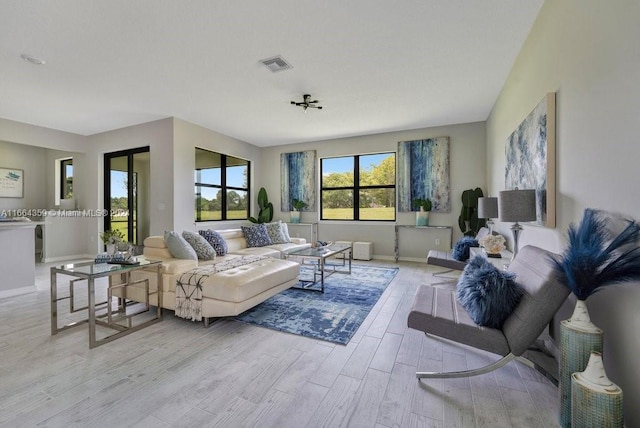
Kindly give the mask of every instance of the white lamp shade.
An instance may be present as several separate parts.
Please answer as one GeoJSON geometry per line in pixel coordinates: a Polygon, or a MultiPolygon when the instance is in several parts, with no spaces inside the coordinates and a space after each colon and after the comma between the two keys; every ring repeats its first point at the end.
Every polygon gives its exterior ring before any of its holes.
{"type": "Polygon", "coordinates": [[[498,218],[498,197],[482,197],[478,199],[478,217],[486,219],[491,218],[498,218]]]}
{"type": "Polygon", "coordinates": [[[499,192],[499,219],[504,222],[527,222],[536,220],[536,196],[535,189],[527,189],[521,190],[517,189],[515,190],[508,190],[499,192]]]}

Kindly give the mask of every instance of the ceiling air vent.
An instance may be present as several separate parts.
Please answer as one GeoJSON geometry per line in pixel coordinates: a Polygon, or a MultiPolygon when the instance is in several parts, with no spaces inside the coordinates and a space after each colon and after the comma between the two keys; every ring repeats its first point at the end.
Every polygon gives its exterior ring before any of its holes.
{"type": "Polygon", "coordinates": [[[261,60],[259,61],[266,66],[270,70],[275,73],[276,72],[282,71],[293,68],[293,67],[280,56],[276,56],[274,57],[261,60]]]}

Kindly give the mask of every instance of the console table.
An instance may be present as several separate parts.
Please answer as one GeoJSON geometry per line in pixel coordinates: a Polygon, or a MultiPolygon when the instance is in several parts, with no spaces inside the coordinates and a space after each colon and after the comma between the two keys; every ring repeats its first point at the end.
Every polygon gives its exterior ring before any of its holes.
{"type": "Polygon", "coordinates": [[[511,260],[513,253],[507,250],[501,251],[501,258],[493,257],[488,257],[483,249],[479,247],[470,247],[470,257],[480,256],[484,257],[500,270],[506,270],[511,260]]]}
{"type": "Polygon", "coordinates": [[[291,237],[304,238],[313,246],[317,239],[317,223],[294,223],[286,222],[291,237]]]}
{"type": "Polygon", "coordinates": [[[142,260],[136,265],[113,264],[86,262],[51,267],[50,297],[51,313],[51,335],[55,335],[59,332],[87,323],[89,324],[89,347],[94,348],[122,336],[126,335],[162,320],[161,302],[162,290],[161,261],[142,260]],[[127,314],[127,287],[145,281],[146,298],[142,310],[127,314]],[[69,300],[69,314],[87,309],[88,317],[80,321],[73,322],[58,328],[58,303],[62,300],[69,300]],[[155,268],[157,272],[158,291],[149,291],[148,279],[132,282],[129,274],[135,270],[155,268]],[[150,311],[149,298],[150,294],[157,294],[158,303],[155,316],[151,319],[134,326],[132,324],[132,317],[150,311]],[[88,301],[86,306],[76,307],[74,300],[74,292],[75,282],[86,280],[88,293],[88,301]],[[107,292],[107,301],[96,303],[95,288],[95,280],[104,277],[109,277],[109,286],[107,292]],[[57,282],[57,274],[61,274],[77,278],[69,282],[69,296],[63,297],[58,297],[57,282]],[[96,324],[118,331],[101,339],[96,339],[96,324]],[[114,275],[120,275],[124,278],[121,283],[113,284],[110,277],[114,275]],[[112,297],[118,298],[118,307],[114,310],[112,306],[112,297]],[[106,312],[97,316],[96,307],[100,307],[106,312]],[[122,320],[126,321],[126,325],[121,325],[122,320]],[[118,291],[114,297],[114,289],[118,291]]]}
{"type": "MultiPolygon", "coordinates": [[[[421,231],[447,230],[449,231],[449,248],[451,245],[453,235],[453,231],[452,227],[448,226],[427,226],[405,225],[395,225],[395,242],[394,251],[395,261],[397,262],[399,258],[399,231],[403,228],[416,230],[416,232],[421,231]]],[[[425,252],[425,259],[426,257],[426,250],[425,252]]]]}

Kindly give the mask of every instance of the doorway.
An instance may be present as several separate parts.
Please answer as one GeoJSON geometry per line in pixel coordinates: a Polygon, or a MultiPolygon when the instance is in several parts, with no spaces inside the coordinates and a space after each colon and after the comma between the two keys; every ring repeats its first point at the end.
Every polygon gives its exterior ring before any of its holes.
{"type": "Polygon", "coordinates": [[[104,217],[104,230],[119,230],[124,236],[123,240],[137,246],[149,235],[150,223],[150,212],[149,208],[150,192],[150,159],[149,146],[104,154],[105,171],[104,182],[104,206],[109,214],[104,217]]]}

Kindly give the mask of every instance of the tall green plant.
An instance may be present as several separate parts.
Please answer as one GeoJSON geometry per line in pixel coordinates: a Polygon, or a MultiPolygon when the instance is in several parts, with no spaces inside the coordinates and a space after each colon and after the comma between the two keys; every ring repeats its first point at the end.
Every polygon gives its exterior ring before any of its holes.
{"type": "Polygon", "coordinates": [[[483,197],[483,193],[481,189],[479,188],[465,190],[462,194],[462,208],[458,220],[459,227],[465,236],[476,236],[480,228],[484,227],[486,223],[486,219],[482,219],[478,218],[478,198],[483,197]]]}
{"type": "Polygon", "coordinates": [[[249,217],[248,220],[253,223],[268,223],[272,221],[273,217],[273,207],[272,203],[268,201],[268,198],[266,190],[263,186],[259,191],[258,196],[258,205],[260,209],[259,213],[257,218],[249,217]]]}

